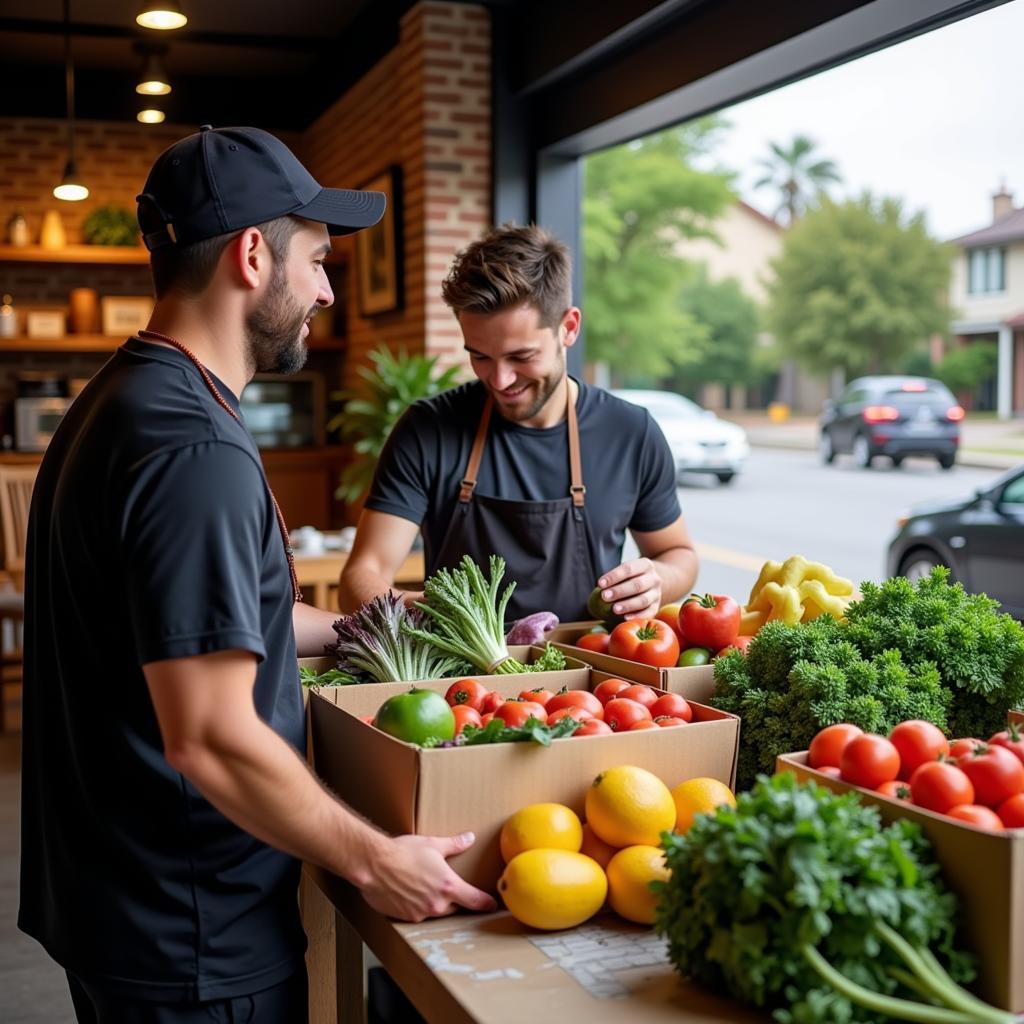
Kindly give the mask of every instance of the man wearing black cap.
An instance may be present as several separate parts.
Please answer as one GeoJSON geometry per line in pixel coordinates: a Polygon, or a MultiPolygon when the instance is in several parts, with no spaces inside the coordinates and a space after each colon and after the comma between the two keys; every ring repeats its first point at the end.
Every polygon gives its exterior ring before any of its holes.
{"type": "Polygon", "coordinates": [[[305,942],[296,909],[299,858],[321,865],[357,884],[373,907],[412,921],[461,906],[487,910],[493,901],[458,878],[445,861],[473,838],[386,837],[357,818],[323,788],[303,763],[304,727],[295,656],[322,652],[336,616],[301,605],[284,521],[268,487],[255,443],[239,418],[238,394],[255,372],[293,372],[303,364],[309,319],[334,299],[322,266],[333,236],[376,224],[385,209],[382,194],[322,188],[278,139],[254,128],[204,129],[159,156],[139,197],[139,221],[151,260],[157,302],[148,329],[125,343],[76,399],[48,447],[37,480],[29,527],[26,584],[21,928],[38,939],[67,972],[78,1021],[125,1024],[249,1020],[271,1024],[306,1020],[305,942]]]}

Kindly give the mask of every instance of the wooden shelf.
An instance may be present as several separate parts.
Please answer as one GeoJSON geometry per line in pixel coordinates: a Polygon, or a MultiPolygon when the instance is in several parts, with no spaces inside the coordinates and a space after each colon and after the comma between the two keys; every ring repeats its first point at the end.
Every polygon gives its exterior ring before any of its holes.
{"type": "Polygon", "coordinates": [[[69,335],[58,338],[46,339],[20,337],[8,339],[0,339],[0,352],[104,352],[114,350],[124,342],[125,338],[121,336],[89,335],[69,335]]]}
{"type": "Polygon", "coordinates": [[[121,265],[149,265],[149,253],[144,247],[140,246],[68,245],[58,250],[45,249],[38,245],[24,246],[0,245],[0,261],[121,265]]]}

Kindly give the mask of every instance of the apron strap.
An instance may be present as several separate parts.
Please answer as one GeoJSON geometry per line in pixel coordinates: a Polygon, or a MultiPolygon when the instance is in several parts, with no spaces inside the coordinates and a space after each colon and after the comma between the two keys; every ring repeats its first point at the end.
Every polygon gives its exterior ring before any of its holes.
{"type": "Polygon", "coordinates": [[[477,476],[487,435],[490,418],[493,406],[493,400],[489,395],[484,407],[463,480],[461,482],[459,496],[459,503],[466,503],[470,501],[477,484],[477,476]]]}
{"type": "MultiPolygon", "coordinates": [[[[568,373],[566,379],[567,401],[567,422],[570,462],[571,485],[570,492],[574,506],[581,509],[584,505],[585,487],[583,483],[577,412],[572,400],[568,373]]],[[[460,503],[468,503],[471,499],[477,483],[478,473],[489,426],[489,422],[493,407],[493,399],[488,395],[480,420],[463,480],[461,481],[458,499],[460,503]]]]}

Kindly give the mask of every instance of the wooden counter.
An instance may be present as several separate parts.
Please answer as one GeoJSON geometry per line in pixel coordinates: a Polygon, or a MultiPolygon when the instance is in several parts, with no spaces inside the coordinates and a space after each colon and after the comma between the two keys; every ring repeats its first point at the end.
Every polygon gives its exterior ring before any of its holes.
{"type": "MultiPolygon", "coordinates": [[[[345,552],[330,551],[319,554],[305,554],[297,549],[294,556],[296,569],[300,586],[312,590],[309,600],[314,607],[334,611],[338,610],[337,594],[336,590],[339,577],[348,556],[345,552]]],[[[403,589],[410,589],[424,581],[424,559],[421,550],[409,554],[398,569],[394,584],[403,589]]]]}

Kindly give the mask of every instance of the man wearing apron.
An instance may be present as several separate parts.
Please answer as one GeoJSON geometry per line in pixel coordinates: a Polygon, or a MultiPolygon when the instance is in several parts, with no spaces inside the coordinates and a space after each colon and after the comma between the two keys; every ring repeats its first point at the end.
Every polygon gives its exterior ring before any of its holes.
{"type": "Polygon", "coordinates": [[[697,575],[697,560],[679,507],[674,463],[665,439],[647,411],[568,377],[564,352],[580,335],[581,310],[572,305],[569,249],[539,227],[504,227],[492,230],[457,256],[441,291],[458,322],[476,379],[434,398],[414,403],[397,423],[383,451],[340,584],[341,606],[348,611],[392,587],[395,574],[422,529],[427,574],[457,565],[464,554],[485,567],[491,554],[500,555],[517,586],[507,611],[510,620],[538,611],[553,611],[563,621],[588,619],[587,600],[596,585],[617,613],[629,617],[653,616],[662,604],[689,592],[697,575]],[[642,557],[621,563],[626,528],[631,531],[642,557]]]}

